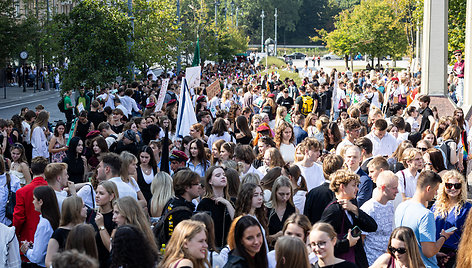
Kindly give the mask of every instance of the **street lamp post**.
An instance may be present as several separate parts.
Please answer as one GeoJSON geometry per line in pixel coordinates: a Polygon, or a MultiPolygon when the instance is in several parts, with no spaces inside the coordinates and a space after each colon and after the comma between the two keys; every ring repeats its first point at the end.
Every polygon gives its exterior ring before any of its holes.
{"type": "Polygon", "coordinates": [[[236,27],[238,27],[238,18],[239,12],[239,8],[237,5],[236,10],[236,27]]]}
{"type": "Polygon", "coordinates": [[[265,17],[264,10],[262,10],[261,16],[260,14],[262,24],[261,39],[261,53],[265,52],[264,51],[264,19],[265,17]]]}
{"type": "Polygon", "coordinates": [[[277,55],[277,16],[278,18],[277,12],[277,8],[275,8],[275,15],[274,13],[275,21],[275,38],[274,53],[276,57],[277,55]]]}

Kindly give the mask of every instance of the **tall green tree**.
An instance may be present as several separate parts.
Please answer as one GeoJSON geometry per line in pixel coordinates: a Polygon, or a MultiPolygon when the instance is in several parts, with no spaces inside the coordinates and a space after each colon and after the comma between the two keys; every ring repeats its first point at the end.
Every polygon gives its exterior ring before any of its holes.
{"type": "Polygon", "coordinates": [[[68,66],[64,71],[62,75],[63,83],[63,87],[71,89],[83,84],[93,87],[111,82],[118,76],[129,76],[128,67],[132,59],[132,51],[129,50],[128,43],[131,39],[131,28],[130,21],[121,4],[103,0],[83,0],[77,6],[73,8],[63,26],[60,37],[64,45],[66,54],[69,60],[68,66]]]}
{"type": "Polygon", "coordinates": [[[156,64],[165,68],[169,66],[175,60],[176,56],[175,48],[177,45],[178,30],[176,22],[176,8],[173,0],[133,0],[133,6],[134,28],[133,44],[134,60],[135,65],[144,73],[150,68],[156,64]]]}

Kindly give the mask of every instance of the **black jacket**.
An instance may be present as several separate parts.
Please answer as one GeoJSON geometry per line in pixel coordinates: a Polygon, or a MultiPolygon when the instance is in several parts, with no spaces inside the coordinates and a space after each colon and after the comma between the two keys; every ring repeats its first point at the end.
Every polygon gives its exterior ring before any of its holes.
{"type": "MultiPolygon", "coordinates": [[[[338,204],[336,198],[331,201],[335,203],[327,206],[322,215],[321,221],[332,225],[338,234],[347,234],[349,229],[351,229],[355,226],[358,226],[362,231],[369,232],[375,232],[377,229],[377,224],[374,219],[360,209],[358,209],[358,216],[350,212],[349,213],[353,221],[353,225],[349,220],[341,205],[338,204]]],[[[365,251],[360,239],[354,247],[356,265],[361,268],[369,267],[365,251]]],[[[349,251],[349,241],[343,238],[337,240],[334,250],[335,256],[340,256],[338,255],[349,251]]],[[[357,206],[357,201],[354,199],[350,201],[357,206]]]]}
{"type": "Polygon", "coordinates": [[[329,189],[329,184],[330,183],[326,182],[321,185],[317,187],[310,190],[306,197],[305,205],[304,209],[304,213],[309,219],[312,224],[314,224],[320,220],[324,210],[328,204],[332,202],[334,197],[334,193],[329,189]]]}
{"type": "Polygon", "coordinates": [[[167,235],[169,239],[173,232],[175,228],[181,221],[189,219],[193,216],[193,211],[195,211],[195,206],[193,203],[186,200],[182,196],[178,196],[173,198],[168,202],[163,211],[162,215],[165,215],[169,211],[178,207],[183,206],[189,208],[180,211],[176,211],[176,212],[172,214],[172,220],[166,221],[163,227],[168,230],[167,235]]]}
{"type": "Polygon", "coordinates": [[[244,258],[237,255],[233,254],[234,251],[231,251],[229,254],[227,263],[225,265],[223,268],[249,268],[249,266],[247,262],[244,258]]]}

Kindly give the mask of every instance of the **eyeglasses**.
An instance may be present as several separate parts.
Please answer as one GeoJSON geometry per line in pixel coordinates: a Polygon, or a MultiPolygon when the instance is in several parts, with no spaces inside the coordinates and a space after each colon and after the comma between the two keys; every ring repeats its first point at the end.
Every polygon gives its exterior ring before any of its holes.
{"type": "Polygon", "coordinates": [[[321,242],[316,243],[314,242],[311,243],[312,247],[316,247],[315,246],[319,248],[324,248],[326,247],[326,243],[328,242],[325,241],[323,241],[321,242]]]}
{"type": "Polygon", "coordinates": [[[406,252],[406,248],[395,248],[391,246],[388,247],[388,248],[391,253],[391,254],[395,254],[395,252],[398,252],[398,254],[405,254],[406,252]]]}
{"type": "Polygon", "coordinates": [[[460,190],[462,186],[462,183],[445,183],[445,187],[448,189],[452,189],[453,187],[458,190],[460,190]]]}
{"type": "Polygon", "coordinates": [[[422,147],[418,147],[416,148],[424,152],[428,150],[428,148],[422,147]]]}

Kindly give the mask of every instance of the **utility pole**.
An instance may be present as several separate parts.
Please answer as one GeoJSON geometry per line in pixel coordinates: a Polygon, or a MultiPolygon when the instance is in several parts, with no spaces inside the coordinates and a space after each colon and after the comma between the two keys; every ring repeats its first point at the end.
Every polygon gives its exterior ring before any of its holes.
{"type": "Polygon", "coordinates": [[[275,21],[275,40],[274,53],[276,57],[277,55],[277,16],[278,18],[277,12],[277,8],[275,8],[275,15],[274,13],[275,21]]]}
{"type": "Polygon", "coordinates": [[[264,51],[264,20],[265,16],[264,11],[263,9],[262,12],[260,16],[262,20],[261,19],[262,24],[261,39],[261,53],[265,52],[264,51]]]}
{"type": "Polygon", "coordinates": [[[180,34],[181,30],[180,25],[180,0],[177,0],[177,14],[178,22],[177,20],[178,32],[178,41],[177,54],[178,52],[177,59],[177,75],[180,73],[181,69],[181,58],[180,47],[181,41],[180,34]]]}

